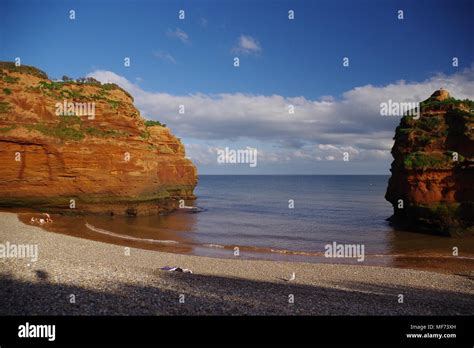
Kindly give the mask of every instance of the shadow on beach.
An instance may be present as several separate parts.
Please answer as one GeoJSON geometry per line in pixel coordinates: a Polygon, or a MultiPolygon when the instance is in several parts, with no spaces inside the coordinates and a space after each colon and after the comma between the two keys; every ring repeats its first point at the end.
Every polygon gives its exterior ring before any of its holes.
{"type": "Polygon", "coordinates": [[[474,300],[469,294],[431,289],[369,284],[358,282],[340,282],[331,284],[331,288],[305,285],[288,282],[267,282],[207,275],[169,273],[156,270],[149,285],[112,282],[105,285],[86,288],[52,282],[46,271],[36,271],[38,281],[32,282],[19,281],[6,274],[0,275],[0,315],[457,315],[472,315],[474,300]],[[398,303],[398,294],[404,294],[404,304],[398,303]],[[179,303],[180,294],[185,295],[185,303],[179,303]],[[294,295],[294,303],[290,304],[288,300],[290,294],[294,295]],[[71,293],[75,296],[75,304],[69,302],[71,293]]]}

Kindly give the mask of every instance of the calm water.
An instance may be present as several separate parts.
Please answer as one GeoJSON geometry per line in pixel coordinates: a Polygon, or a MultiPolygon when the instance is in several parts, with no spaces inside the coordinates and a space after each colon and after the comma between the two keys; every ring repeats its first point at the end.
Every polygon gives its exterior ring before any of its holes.
{"type": "Polygon", "coordinates": [[[404,231],[395,231],[386,220],[392,213],[392,207],[384,198],[389,176],[201,176],[195,192],[198,199],[191,204],[204,208],[203,212],[194,214],[181,212],[161,216],[139,217],[56,217],[53,231],[124,245],[190,254],[224,257],[233,257],[234,247],[238,246],[243,258],[283,259],[316,262],[342,262],[337,259],[325,260],[323,256],[325,244],[336,243],[364,244],[367,263],[372,264],[410,266],[421,264],[428,258],[437,258],[435,268],[459,261],[452,258],[452,246],[459,247],[461,256],[469,258],[474,255],[474,238],[454,238],[438,237],[404,231]],[[289,210],[289,200],[294,200],[294,208],[289,210]]]}

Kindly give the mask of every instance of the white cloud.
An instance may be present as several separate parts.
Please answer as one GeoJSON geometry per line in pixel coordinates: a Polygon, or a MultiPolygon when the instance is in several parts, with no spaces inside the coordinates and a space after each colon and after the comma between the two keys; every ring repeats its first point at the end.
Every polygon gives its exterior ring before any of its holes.
{"type": "Polygon", "coordinates": [[[170,62],[174,64],[176,64],[176,61],[174,57],[170,54],[166,52],[160,51],[156,52],[154,52],[153,55],[157,58],[164,61],[170,62]]]}
{"type": "MultiPolygon", "coordinates": [[[[123,87],[133,95],[137,106],[145,117],[166,123],[175,133],[191,142],[201,141],[212,143],[220,143],[219,147],[226,146],[238,141],[259,142],[270,146],[261,154],[263,162],[298,160],[323,160],[340,159],[343,152],[348,152],[352,159],[366,160],[381,159],[389,159],[395,129],[399,122],[399,117],[380,116],[380,103],[391,99],[395,101],[421,101],[429,97],[433,91],[442,87],[450,91],[451,95],[460,99],[474,99],[474,67],[449,75],[438,74],[422,82],[410,82],[400,81],[383,86],[368,85],[354,88],[344,93],[341,98],[324,97],[315,101],[304,97],[288,97],[277,95],[268,96],[239,93],[206,94],[200,93],[179,96],[161,92],[148,92],[121,76],[109,71],[96,71],[88,75],[104,82],[113,82],[123,87]],[[185,105],[185,115],[178,114],[179,105],[185,105]],[[290,115],[287,108],[290,104],[295,106],[295,113],[290,115]],[[267,150],[272,145],[272,150],[267,150]]],[[[193,153],[191,157],[201,156],[203,163],[213,157],[212,146],[197,145],[193,147],[187,144],[188,152],[193,153]]]]}
{"type": "Polygon", "coordinates": [[[232,48],[232,52],[234,53],[253,54],[257,54],[261,53],[262,49],[260,43],[254,38],[250,36],[246,35],[241,35],[238,39],[237,44],[232,48]]]}
{"type": "Polygon", "coordinates": [[[186,153],[189,158],[196,164],[205,165],[212,165],[217,163],[217,147],[199,144],[186,144],[186,153]]]}
{"type": "MultiPolygon", "coordinates": [[[[351,161],[380,160],[390,161],[391,155],[389,150],[370,150],[360,149],[350,146],[339,146],[328,144],[322,146],[318,145],[306,145],[298,149],[286,148],[279,147],[274,149],[268,150],[261,147],[252,145],[258,150],[258,161],[260,164],[289,163],[313,163],[317,161],[343,161],[346,152],[349,156],[347,160],[351,161]]],[[[217,150],[224,147],[235,148],[245,148],[246,146],[238,146],[232,142],[224,140],[218,142],[219,146],[207,144],[195,144],[197,143],[186,144],[186,151],[188,156],[198,165],[214,165],[217,161],[217,150]]]]}
{"type": "Polygon", "coordinates": [[[174,31],[170,29],[168,29],[167,34],[168,37],[180,39],[179,40],[184,43],[188,43],[189,42],[189,38],[188,34],[181,29],[180,28],[176,28],[174,31]]]}

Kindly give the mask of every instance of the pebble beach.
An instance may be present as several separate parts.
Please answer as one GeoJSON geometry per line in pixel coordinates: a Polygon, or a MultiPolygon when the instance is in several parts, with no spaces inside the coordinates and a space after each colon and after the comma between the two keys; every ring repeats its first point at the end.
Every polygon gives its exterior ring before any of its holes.
{"type": "Polygon", "coordinates": [[[54,233],[22,223],[16,213],[0,213],[0,244],[38,245],[37,261],[19,257],[0,257],[0,315],[473,315],[474,291],[473,280],[466,276],[418,270],[358,265],[327,264],[212,258],[130,248],[54,233]],[[192,273],[171,272],[160,269],[167,266],[191,269],[192,273]]]}

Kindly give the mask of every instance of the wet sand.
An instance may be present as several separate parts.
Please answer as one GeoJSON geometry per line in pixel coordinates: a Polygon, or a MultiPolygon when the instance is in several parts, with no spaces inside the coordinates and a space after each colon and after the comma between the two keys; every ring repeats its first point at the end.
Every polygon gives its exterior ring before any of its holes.
{"type": "Polygon", "coordinates": [[[259,315],[368,315],[447,315],[451,314],[472,315],[474,306],[473,281],[471,277],[399,268],[350,265],[232,259],[220,259],[131,248],[128,256],[126,247],[49,232],[38,227],[25,225],[12,213],[0,213],[0,243],[35,244],[40,248],[37,262],[21,258],[0,258],[0,315],[61,314],[84,315],[98,314],[189,315],[213,314],[234,315],[244,314],[259,315]],[[160,270],[163,266],[176,266],[192,269],[193,275],[160,270]],[[286,282],[293,272],[296,279],[286,282]],[[399,303],[401,294],[404,302],[399,303]]]}
{"type": "MultiPolygon", "coordinates": [[[[118,245],[142,249],[189,255],[205,256],[230,259],[234,259],[234,248],[238,246],[241,259],[315,263],[365,265],[427,270],[450,274],[471,274],[474,270],[474,254],[468,251],[473,249],[474,238],[443,238],[442,246],[434,248],[430,245],[419,246],[419,240],[413,240],[412,233],[407,232],[407,241],[393,242],[398,246],[387,253],[372,253],[366,247],[364,261],[360,262],[355,258],[335,258],[329,259],[324,256],[324,251],[307,251],[289,250],[278,248],[260,247],[240,245],[223,245],[198,243],[193,238],[183,236],[179,231],[189,229],[193,218],[194,214],[176,212],[163,217],[163,221],[157,220],[152,229],[146,224],[140,222],[147,217],[135,218],[116,218],[100,216],[72,216],[52,215],[54,224],[45,224],[41,227],[48,231],[118,245]],[[458,256],[452,256],[452,249],[448,244],[456,245],[460,251],[458,256]],[[131,234],[130,225],[134,227],[131,234]]],[[[42,215],[26,210],[22,212],[17,212],[20,220],[30,226],[30,218],[42,215]]]]}

